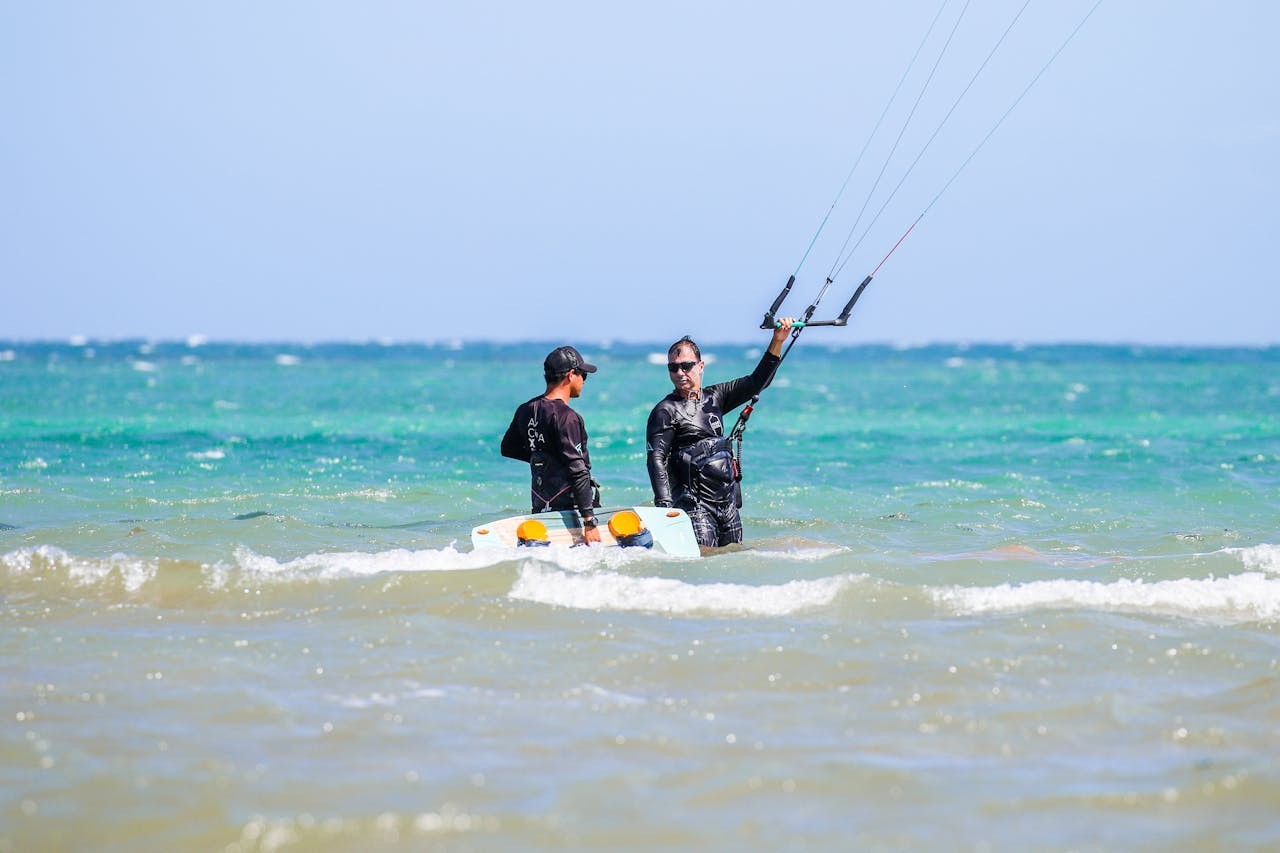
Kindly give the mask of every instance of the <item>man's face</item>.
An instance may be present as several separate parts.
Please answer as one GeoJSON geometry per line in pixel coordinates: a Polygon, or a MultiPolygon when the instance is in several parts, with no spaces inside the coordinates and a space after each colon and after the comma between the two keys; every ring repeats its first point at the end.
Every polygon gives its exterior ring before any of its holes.
{"type": "Polygon", "coordinates": [[[683,396],[687,397],[692,394],[700,392],[703,369],[703,361],[699,360],[690,346],[682,345],[669,353],[668,362],[669,375],[675,389],[683,396]]]}

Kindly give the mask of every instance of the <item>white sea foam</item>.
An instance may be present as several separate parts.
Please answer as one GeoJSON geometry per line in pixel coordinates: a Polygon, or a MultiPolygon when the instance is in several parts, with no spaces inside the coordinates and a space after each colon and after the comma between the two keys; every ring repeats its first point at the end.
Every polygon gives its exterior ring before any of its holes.
{"type": "Polygon", "coordinates": [[[301,358],[295,355],[289,354],[277,354],[274,360],[277,365],[286,366],[295,366],[301,363],[301,358]]]}
{"type": "Polygon", "coordinates": [[[575,573],[628,570],[649,561],[680,559],[670,557],[663,552],[640,548],[622,548],[597,546],[587,547],[556,544],[531,550],[527,548],[509,548],[505,550],[509,559],[528,560],[562,570],[575,573]]]}
{"type": "MultiPolygon", "coordinates": [[[[395,549],[378,552],[316,552],[293,559],[279,559],[244,548],[237,549],[230,560],[199,566],[205,583],[217,590],[249,578],[258,583],[283,583],[312,580],[324,581],[372,576],[384,573],[444,572],[477,570],[533,557],[562,572],[581,573],[616,570],[627,565],[656,558],[653,552],[642,549],[552,546],[532,555],[527,548],[493,548],[461,551],[454,545],[438,549],[395,549]]],[[[117,577],[129,591],[136,591],[158,574],[161,559],[120,554],[105,558],[75,556],[53,545],[19,549],[0,555],[0,568],[11,577],[38,576],[51,567],[64,574],[69,582],[77,586],[96,585],[117,577]]]]}
{"type": "Polygon", "coordinates": [[[188,454],[189,458],[197,460],[220,460],[225,458],[225,451],[218,449],[211,449],[211,450],[199,452],[193,452],[188,454]]]}
{"type": "Polygon", "coordinates": [[[459,552],[452,545],[438,550],[429,549],[421,550],[396,549],[374,553],[350,552],[315,553],[291,560],[282,561],[244,549],[237,550],[235,557],[236,569],[265,578],[273,577],[285,580],[303,577],[329,579],[334,578],[367,576],[387,572],[431,572],[473,570],[498,564],[511,558],[506,551],[499,549],[459,552]]]}
{"type": "Polygon", "coordinates": [[[1222,578],[1192,579],[1188,578],[1155,582],[1121,579],[1110,583],[1070,580],[1047,580],[1018,585],[1005,584],[992,587],[946,587],[929,590],[935,602],[963,614],[1022,611],[1049,608],[1109,610],[1123,612],[1141,612],[1209,619],[1224,619],[1231,622],[1280,619],[1280,582],[1255,571],[1222,578]]]}
{"type": "MultiPolygon", "coordinates": [[[[386,572],[443,572],[481,569],[513,559],[513,555],[502,549],[460,552],[451,546],[440,549],[414,551],[399,549],[375,553],[343,552],[310,554],[293,560],[279,560],[240,548],[231,563],[204,564],[200,567],[204,582],[215,590],[242,581],[247,574],[256,582],[288,582],[300,580],[331,580],[352,577],[363,577],[386,572]]],[[[72,586],[95,586],[117,579],[128,591],[135,592],[157,576],[162,560],[119,554],[104,558],[75,556],[53,545],[19,549],[0,555],[0,578],[40,577],[52,569],[64,575],[72,586]]]]}
{"type": "Polygon", "coordinates": [[[620,692],[615,690],[610,690],[594,684],[588,683],[570,689],[565,692],[565,698],[579,700],[586,699],[594,708],[616,708],[641,706],[647,704],[647,700],[643,697],[620,692]]]}
{"type": "Polygon", "coordinates": [[[132,368],[136,371],[146,373],[152,373],[158,371],[158,367],[154,362],[139,359],[132,361],[132,368]]]}
{"type": "Polygon", "coordinates": [[[781,616],[830,605],[840,593],[856,581],[857,577],[848,575],[812,580],[799,580],[777,585],[758,586],[726,583],[692,584],[675,579],[654,577],[634,577],[609,572],[574,574],[530,563],[523,566],[510,594],[512,598],[568,608],[598,610],[648,611],[675,614],[708,613],[724,615],[781,616]]]}
{"type": "Polygon", "coordinates": [[[0,557],[0,564],[10,576],[22,576],[41,571],[46,567],[53,567],[66,572],[68,580],[75,586],[88,586],[100,584],[110,578],[118,578],[127,591],[135,592],[156,575],[157,561],[116,554],[107,558],[77,558],[57,547],[45,545],[33,548],[25,548],[9,552],[0,557]]]}
{"type": "Polygon", "coordinates": [[[375,692],[366,696],[329,694],[324,698],[329,702],[337,706],[354,709],[364,709],[378,707],[388,707],[396,705],[399,698],[394,694],[375,692]]]}
{"type": "MultiPolygon", "coordinates": [[[[968,481],[953,478],[948,480],[936,480],[924,481],[916,485],[921,488],[947,488],[977,490],[981,490],[987,488],[983,483],[968,481]]],[[[902,487],[898,487],[900,491],[902,487]]]]}
{"type": "Polygon", "coordinates": [[[337,492],[332,495],[332,499],[342,499],[355,498],[368,499],[383,502],[393,499],[395,496],[395,492],[388,489],[375,489],[370,488],[343,492],[337,492]]]}
{"type": "Polygon", "coordinates": [[[1280,545],[1262,544],[1253,547],[1236,549],[1226,549],[1226,553],[1238,554],[1245,568],[1275,574],[1280,574],[1280,545]]]}
{"type": "Polygon", "coordinates": [[[793,544],[776,542],[772,545],[750,549],[753,556],[768,558],[774,560],[787,560],[803,562],[817,562],[848,551],[846,547],[835,545],[797,542],[793,544]]]}

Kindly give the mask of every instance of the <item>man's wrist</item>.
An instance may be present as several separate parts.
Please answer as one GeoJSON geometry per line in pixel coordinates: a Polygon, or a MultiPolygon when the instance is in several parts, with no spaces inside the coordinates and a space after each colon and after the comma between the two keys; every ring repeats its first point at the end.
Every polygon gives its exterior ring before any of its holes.
{"type": "Polygon", "coordinates": [[[582,524],[583,528],[594,528],[598,526],[598,520],[592,515],[584,515],[582,518],[582,524]]]}

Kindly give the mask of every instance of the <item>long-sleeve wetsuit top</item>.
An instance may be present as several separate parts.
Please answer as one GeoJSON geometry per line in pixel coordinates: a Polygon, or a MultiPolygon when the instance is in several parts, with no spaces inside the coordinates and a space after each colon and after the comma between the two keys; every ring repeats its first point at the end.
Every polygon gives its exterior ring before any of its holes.
{"type": "Polygon", "coordinates": [[[582,417],[563,401],[539,396],[524,403],[517,409],[501,443],[502,456],[529,462],[531,467],[531,501],[534,513],[551,509],[576,509],[585,516],[590,516],[594,500],[591,476],[591,465],[587,445],[588,437],[582,417]]]}
{"type": "Polygon", "coordinates": [[[699,397],[687,400],[674,391],[657,404],[650,414],[647,425],[647,466],[656,506],[670,506],[683,491],[696,498],[718,502],[729,499],[729,487],[724,485],[726,474],[731,483],[733,473],[724,448],[719,448],[724,458],[700,469],[687,451],[700,451],[695,445],[724,435],[723,417],[760,392],[773,374],[781,358],[766,352],[752,373],[734,380],[703,387],[699,397]],[[699,469],[706,476],[698,476],[699,469]]]}

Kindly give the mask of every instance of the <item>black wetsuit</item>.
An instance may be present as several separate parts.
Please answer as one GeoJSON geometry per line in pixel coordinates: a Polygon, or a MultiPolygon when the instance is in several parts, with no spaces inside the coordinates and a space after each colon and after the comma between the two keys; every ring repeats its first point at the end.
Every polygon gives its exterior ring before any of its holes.
{"type": "Polygon", "coordinates": [[[517,410],[501,442],[501,455],[531,463],[531,500],[533,511],[576,509],[584,518],[593,516],[591,508],[600,504],[593,486],[587,442],[588,438],[582,417],[563,401],[538,396],[521,405],[517,410]]]}
{"type": "Polygon", "coordinates": [[[760,392],[771,377],[780,359],[766,352],[751,375],[702,388],[699,398],[686,400],[674,391],[656,405],[649,416],[647,428],[647,465],[656,505],[681,507],[691,515],[699,544],[708,547],[742,541],[742,531],[738,508],[738,485],[727,440],[724,436],[723,417],[760,392]]]}

